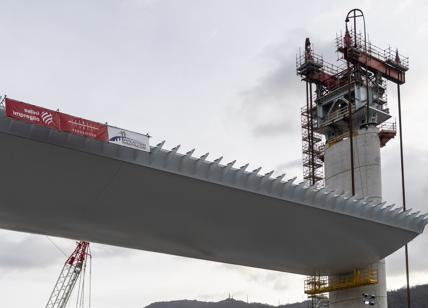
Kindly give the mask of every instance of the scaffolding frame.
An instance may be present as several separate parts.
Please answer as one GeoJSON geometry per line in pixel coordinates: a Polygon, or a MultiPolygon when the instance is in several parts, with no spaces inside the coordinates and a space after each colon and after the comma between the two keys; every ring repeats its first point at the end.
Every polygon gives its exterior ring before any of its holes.
{"type": "Polygon", "coordinates": [[[377,284],[378,282],[378,271],[376,267],[370,267],[365,269],[357,269],[350,273],[342,275],[332,276],[324,276],[316,275],[307,277],[304,283],[304,293],[312,297],[313,296],[330,292],[347,289],[363,286],[377,284]]]}
{"type": "MultiPolygon", "coordinates": [[[[364,37],[362,33],[358,32],[354,35],[354,29],[348,30],[350,37],[356,37],[357,46],[351,46],[359,50],[365,52],[369,55],[389,64],[396,66],[399,65],[406,71],[409,67],[409,57],[401,54],[395,49],[390,46],[384,49],[373,44],[370,41],[364,42],[364,37]],[[399,62],[397,62],[397,57],[398,55],[399,62]]],[[[337,49],[338,51],[344,49],[344,34],[339,34],[341,35],[337,35],[335,40],[337,49]]]]}
{"type": "MultiPolygon", "coordinates": [[[[303,173],[303,178],[310,186],[314,186],[320,188],[324,186],[324,174],[323,170],[324,148],[323,136],[315,131],[314,126],[314,114],[315,110],[313,104],[313,100],[311,96],[307,101],[307,105],[301,108],[301,117],[302,139],[303,173]]],[[[307,90],[311,89],[307,82],[307,90]]]]}

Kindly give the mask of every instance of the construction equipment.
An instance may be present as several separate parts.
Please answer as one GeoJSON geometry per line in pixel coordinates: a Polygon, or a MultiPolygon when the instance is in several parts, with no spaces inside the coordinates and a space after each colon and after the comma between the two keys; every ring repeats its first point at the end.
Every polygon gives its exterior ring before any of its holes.
{"type": "MultiPolygon", "coordinates": [[[[302,110],[303,179],[316,189],[321,187],[324,181],[327,190],[349,192],[350,199],[357,195],[380,204],[381,196],[380,149],[396,136],[396,126],[394,122],[387,122],[391,117],[390,111],[387,105],[387,81],[396,84],[398,102],[403,205],[406,212],[401,121],[400,86],[406,82],[405,75],[409,68],[409,59],[390,47],[384,50],[372,44],[368,39],[365,17],[361,9],[351,9],[345,17],[345,33],[336,37],[336,49],[339,58],[335,65],[329,64],[319,55],[314,52],[309,38],[306,38],[304,52],[300,52],[296,59],[296,72],[306,84],[306,105],[302,110]],[[362,29],[362,34],[357,27],[357,20],[362,29]],[[323,163],[325,176],[322,173],[323,163]],[[373,161],[380,162],[377,166],[373,161]]],[[[368,298],[363,302],[371,305],[378,295],[376,306],[386,308],[386,277],[384,269],[384,263],[380,261],[369,268],[356,269],[352,272],[344,272],[322,277],[314,269],[314,274],[305,281],[305,292],[312,300],[312,307],[316,307],[316,299],[320,294],[329,293],[330,304],[334,307],[357,307],[360,303],[356,298],[360,296],[361,287],[374,293],[374,298],[368,298]]],[[[406,278],[409,285],[407,254],[407,246],[405,246],[406,260],[406,278]]],[[[349,202],[350,209],[355,207],[349,202]]]]}
{"type": "MultiPolygon", "coordinates": [[[[79,277],[82,272],[85,273],[87,257],[89,254],[89,242],[83,241],[79,241],[76,248],[67,260],[64,265],[58,279],[47,303],[46,308],[65,308],[69,300],[70,296],[79,277]]],[[[79,295],[83,296],[84,285],[82,282],[81,286],[81,290],[79,289],[79,295]]],[[[79,300],[83,304],[83,300],[79,300]]]]}

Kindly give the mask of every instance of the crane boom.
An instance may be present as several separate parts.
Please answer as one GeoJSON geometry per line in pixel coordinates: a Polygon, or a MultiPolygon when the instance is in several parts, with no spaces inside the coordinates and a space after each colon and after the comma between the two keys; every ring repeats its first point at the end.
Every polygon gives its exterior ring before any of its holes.
{"type": "Polygon", "coordinates": [[[77,246],[65,263],[60,274],[46,306],[46,308],[65,308],[75,285],[83,268],[85,267],[86,262],[86,258],[88,254],[89,242],[83,241],[77,242],[77,246]]]}

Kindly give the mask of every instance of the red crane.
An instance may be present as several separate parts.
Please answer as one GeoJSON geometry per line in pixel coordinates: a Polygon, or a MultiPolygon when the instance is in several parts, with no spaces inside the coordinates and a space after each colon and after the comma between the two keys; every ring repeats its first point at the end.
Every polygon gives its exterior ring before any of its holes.
{"type": "Polygon", "coordinates": [[[84,272],[86,267],[86,263],[89,249],[89,242],[83,241],[79,241],[76,248],[70,256],[66,261],[59,276],[54,288],[47,303],[46,308],[65,308],[75,285],[82,271],[84,272]]]}

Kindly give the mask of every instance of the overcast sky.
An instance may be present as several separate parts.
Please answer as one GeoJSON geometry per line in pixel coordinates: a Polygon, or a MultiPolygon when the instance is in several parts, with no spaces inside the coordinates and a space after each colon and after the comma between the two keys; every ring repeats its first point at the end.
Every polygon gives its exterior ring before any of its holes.
{"type": "MultiPolygon", "coordinates": [[[[165,139],[167,149],[181,143],[183,152],[196,148],[195,156],[209,151],[211,160],[224,155],[224,161],[250,162],[250,167],[262,166],[265,171],[287,172],[287,177],[301,176],[300,108],[305,102],[305,90],[295,73],[295,55],[304,45],[305,37],[310,36],[316,50],[332,61],[336,60],[334,38],[344,27],[345,14],[353,7],[363,8],[371,42],[384,48],[391,45],[410,57],[410,71],[402,90],[408,206],[428,213],[426,198],[428,191],[428,150],[426,118],[428,111],[426,86],[428,82],[427,40],[428,36],[427,1],[291,1],[256,0],[166,1],[159,0],[49,1],[0,0],[0,38],[0,92],[10,97],[90,119],[152,135],[151,143],[155,144],[165,139]]],[[[154,301],[179,299],[222,300],[230,294],[239,299],[276,304],[303,300],[303,276],[294,275],[93,244],[93,307],[116,308],[142,307],[154,301]]],[[[66,257],[44,236],[0,230],[0,292],[2,307],[44,307],[66,257]]],[[[384,200],[401,205],[398,141],[397,137],[382,149],[383,184],[384,200]]],[[[428,283],[428,231],[409,244],[412,284],[428,283]]],[[[403,250],[387,258],[388,289],[394,289],[405,285],[403,250]]],[[[74,241],[54,238],[54,242],[68,254],[74,249],[74,241]]],[[[390,86],[388,96],[391,113],[397,116],[395,88],[390,86]]]]}

